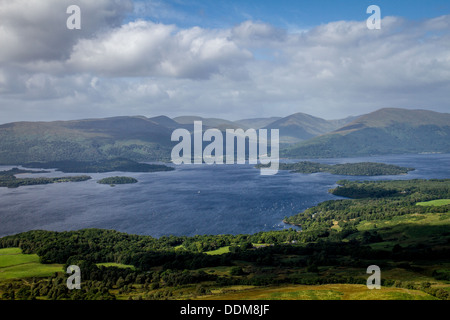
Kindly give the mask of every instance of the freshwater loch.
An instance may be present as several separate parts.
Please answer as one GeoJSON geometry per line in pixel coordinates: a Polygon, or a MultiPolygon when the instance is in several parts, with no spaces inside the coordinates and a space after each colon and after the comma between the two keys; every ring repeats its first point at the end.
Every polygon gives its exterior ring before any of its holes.
{"type": "MultiPolygon", "coordinates": [[[[88,228],[114,229],[122,232],[159,237],[166,235],[227,234],[255,233],[260,231],[279,230],[293,227],[282,222],[284,217],[294,215],[321,202],[339,198],[328,193],[329,189],[335,187],[337,181],[342,179],[359,180],[440,179],[450,178],[450,154],[410,154],[403,155],[307,160],[326,164],[364,162],[378,162],[416,168],[405,175],[367,177],[334,175],[327,173],[303,174],[280,171],[274,176],[262,176],[259,170],[250,165],[186,165],[174,166],[176,170],[168,172],[142,173],[116,172],[88,174],[93,178],[89,181],[27,186],[12,189],[0,187],[0,237],[31,230],[67,231],[88,228]],[[96,183],[100,179],[117,175],[135,177],[140,182],[133,184],[110,186],[96,183]]],[[[54,171],[47,173],[22,175],[36,177],[43,176],[52,177],[81,175],[54,171]]],[[[0,166],[0,170],[7,170],[15,166],[0,166]]],[[[299,159],[288,162],[303,161],[299,159]]]]}

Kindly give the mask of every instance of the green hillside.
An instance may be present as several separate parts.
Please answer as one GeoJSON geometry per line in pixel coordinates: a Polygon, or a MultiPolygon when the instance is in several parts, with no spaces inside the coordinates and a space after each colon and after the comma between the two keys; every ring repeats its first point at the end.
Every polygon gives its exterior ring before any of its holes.
{"type": "Polygon", "coordinates": [[[64,267],[60,264],[43,264],[39,263],[39,256],[35,254],[23,254],[21,248],[8,248],[4,249],[0,249],[0,281],[8,279],[14,279],[38,277],[47,277],[52,275],[56,272],[62,272],[64,267]]]}
{"type": "Polygon", "coordinates": [[[279,129],[280,135],[280,143],[293,143],[304,140],[310,139],[317,136],[337,129],[348,122],[344,118],[344,120],[329,121],[306,114],[302,113],[297,113],[278,120],[264,127],[264,128],[269,130],[272,129],[279,129]]]}
{"type": "Polygon", "coordinates": [[[267,126],[274,122],[279,120],[283,118],[280,117],[272,117],[268,118],[261,118],[243,119],[235,121],[234,122],[242,126],[242,128],[246,128],[244,127],[250,128],[259,129],[267,126]]]}
{"type": "Polygon", "coordinates": [[[214,118],[204,118],[196,116],[182,116],[172,119],[180,124],[185,125],[193,125],[194,121],[201,121],[203,126],[206,127],[218,129],[224,131],[227,129],[246,129],[249,127],[236,123],[232,121],[222,119],[214,118]]]}
{"type": "Polygon", "coordinates": [[[422,110],[383,109],[361,117],[338,130],[285,148],[280,152],[282,157],[300,158],[305,157],[342,157],[374,155],[429,152],[450,152],[450,114],[446,114],[422,110]]]}
{"type": "Polygon", "coordinates": [[[172,148],[176,143],[171,141],[172,131],[177,128],[185,128],[192,132],[194,120],[202,120],[205,128],[234,129],[243,127],[243,123],[259,125],[265,124],[265,129],[278,129],[280,133],[280,156],[290,158],[338,157],[429,152],[450,152],[450,114],[446,114],[422,110],[382,109],[355,119],[351,117],[339,120],[325,120],[302,113],[298,113],[282,118],[271,118],[275,121],[268,124],[269,119],[248,119],[241,123],[220,119],[190,116],[171,119],[165,116],[147,118],[142,116],[45,122],[18,122],[0,125],[0,164],[21,164],[31,162],[66,161],[92,161],[119,158],[125,158],[137,161],[169,161],[172,148]]]}
{"type": "Polygon", "coordinates": [[[72,121],[38,122],[19,122],[0,125],[0,164],[15,164],[38,161],[83,160],[87,161],[122,157],[138,161],[166,160],[170,158],[171,143],[170,136],[173,130],[167,126],[167,122],[160,124],[162,119],[159,117],[154,120],[143,117],[116,117],[112,118],[80,120],[72,121]]]}

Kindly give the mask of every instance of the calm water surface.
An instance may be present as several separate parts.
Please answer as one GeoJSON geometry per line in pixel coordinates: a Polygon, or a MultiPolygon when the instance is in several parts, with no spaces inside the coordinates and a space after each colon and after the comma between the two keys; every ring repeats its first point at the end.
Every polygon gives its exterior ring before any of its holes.
{"type": "MultiPolygon", "coordinates": [[[[159,237],[165,235],[225,234],[254,233],[259,231],[278,230],[291,227],[281,222],[283,218],[300,212],[323,201],[338,198],[326,192],[341,179],[357,180],[450,178],[450,154],[433,154],[431,155],[403,155],[351,158],[311,160],[329,164],[367,161],[380,162],[416,168],[413,172],[400,176],[366,177],[355,177],[332,175],[327,173],[307,174],[300,174],[281,171],[275,176],[261,176],[259,170],[247,165],[188,165],[176,166],[176,171],[152,173],[127,173],[117,172],[97,174],[89,174],[93,179],[85,182],[67,183],[21,187],[16,189],[0,188],[0,236],[37,229],[61,231],[85,228],[98,228],[113,229],[124,232],[159,237]],[[140,181],[136,184],[110,186],[96,183],[99,179],[115,175],[133,176],[140,181]]],[[[22,176],[50,176],[79,175],[53,172],[49,174],[27,174],[22,176]]],[[[0,170],[9,170],[13,166],[0,166],[0,170]]]]}

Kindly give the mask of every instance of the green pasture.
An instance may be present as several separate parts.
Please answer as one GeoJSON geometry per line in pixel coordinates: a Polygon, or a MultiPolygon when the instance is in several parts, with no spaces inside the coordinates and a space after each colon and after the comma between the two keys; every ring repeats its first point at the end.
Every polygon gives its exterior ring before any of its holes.
{"type": "Polygon", "coordinates": [[[52,275],[56,272],[63,272],[63,265],[59,264],[41,264],[39,261],[39,257],[35,254],[23,254],[20,248],[5,248],[0,250],[0,280],[39,277],[47,277],[52,275]]]}
{"type": "Polygon", "coordinates": [[[440,206],[449,205],[450,203],[450,199],[438,199],[440,200],[435,200],[424,202],[420,202],[416,203],[416,205],[423,206],[440,206]]]}

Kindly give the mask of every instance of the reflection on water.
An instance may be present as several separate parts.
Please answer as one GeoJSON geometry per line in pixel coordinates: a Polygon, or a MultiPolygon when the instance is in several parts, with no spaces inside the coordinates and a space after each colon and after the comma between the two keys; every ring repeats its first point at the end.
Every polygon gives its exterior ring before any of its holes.
{"type": "MultiPolygon", "coordinates": [[[[283,217],[293,215],[320,202],[338,198],[329,194],[327,190],[335,186],[336,181],[343,179],[357,180],[450,178],[450,154],[436,154],[432,155],[406,155],[314,160],[325,163],[338,163],[370,161],[387,163],[417,168],[407,175],[378,177],[353,177],[332,175],[327,173],[307,174],[297,174],[281,171],[275,176],[261,176],[259,170],[247,165],[189,165],[177,166],[175,171],[152,173],[114,173],[91,174],[92,181],[20,187],[16,189],[0,188],[0,236],[36,229],[61,231],[85,228],[98,228],[113,229],[129,233],[151,235],[157,237],[164,235],[224,234],[253,233],[260,231],[277,230],[291,227],[282,223],[283,217]],[[124,175],[134,177],[140,181],[136,184],[111,186],[97,184],[96,180],[113,175],[124,175]]],[[[53,173],[30,175],[35,177],[40,176],[52,176],[75,175],[52,172],[53,173]]],[[[13,166],[0,166],[0,171],[9,169],[13,166]]]]}

